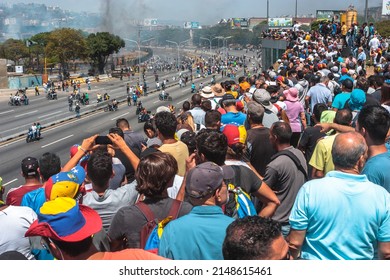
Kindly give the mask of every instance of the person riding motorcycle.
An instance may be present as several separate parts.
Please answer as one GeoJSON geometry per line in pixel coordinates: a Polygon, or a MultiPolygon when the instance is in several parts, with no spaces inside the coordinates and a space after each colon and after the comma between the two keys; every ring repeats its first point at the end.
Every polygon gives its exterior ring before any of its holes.
{"type": "Polygon", "coordinates": [[[97,103],[102,102],[103,101],[102,96],[100,93],[97,93],[97,103]]]}
{"type": "Polygon", "coordinates": [[[165,90],[162,90],[162,91],[159,95],[160,100],[164,100],[168,99],[169,95],[169,93],[166,93],[165,90]]]}
{"type": "Polygon", "coordinates": [[[106,100],[109,100],[110,99],[110,95],[108,93],[104,93],[103,97],[105,101],[106,100]]]}

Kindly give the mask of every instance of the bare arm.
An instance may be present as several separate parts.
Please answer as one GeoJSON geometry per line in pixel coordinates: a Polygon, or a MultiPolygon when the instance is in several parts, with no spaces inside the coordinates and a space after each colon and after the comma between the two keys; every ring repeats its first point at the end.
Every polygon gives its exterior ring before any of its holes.
{"type": "Polygon", "coordinates": [[[324,176],[324,172],[321,170],[319,170],[314,167],[312,167],[312,171],[311,176],[312,179],[316,179],[323,178],[324,176]]]}
{"type": "Polygon", "coordinates": [[[185,185],[187,173],[190,169],[196,166],[195,157],[195,153],[192,153],[186,160],[186,172],[183,179],[181,186],[178,193],[176,197],[177,200],[184,201],[185,195],[185,185]]]}
{"type": "Polygon", "coordinates": [[[288,242],[290,250],[291,256],[292,254],[293,259],[296,259],[300,257],[301,249],[303,243],[306,235],[306,230],[299,230],[291,229],[289,234],[286,238],[287,243],[288,242]]]}
{"type": "Polygon", "coordinates": [[[345,132],[354,132],[355,130],[353,127],[349,126],[340,125],[335,123],[319,123],[314,126],[319,127],[321,127],[321,132],[325,132],[325,133],[333,129],[337,131],[342,133],[345,132]]]}
{"type": "Polygon", "coordinates": [[[81,146],[73,157],[66,163],[62,169],[63,172],[68,171],[69,171],[74,167],[75,167],[80,160],[84,155],[92,150],[95,146],[95,138],[99,135],[97,134],[85,139],[84,139],[81,145],[81,146]]]}
{"type": "Polygon", "coordinates": [[[114,149],[120,149],[125,155],[129,160],[134,170],[136,170],[138,166],[140,160],[139,159],[132,151],[127,145],[123,138],[117,134],[112,133],[107,135],[108,137],[112,142],[113,143],[112,146],[114,149]]]}
{"type": "Polygon", "coordinates": [[[280,202],[276,195],[268,185],[263,181],[260,187],[253,195],[257,197],[265,206],[258,214],[259,216],[264,217],[272,217],[280,203],[280,202]]]}
{"type": "Polygon", "coordinates": [[[300,113],[300,118],[302,123],[303,129],[304,131],[307,127],[306,116],[304,111],[300,113]]]}
{"type": "Polygon", "coordinates": [[[378,257],[379,259],[390,260],[390,242],[378,242],[378,257]]]}

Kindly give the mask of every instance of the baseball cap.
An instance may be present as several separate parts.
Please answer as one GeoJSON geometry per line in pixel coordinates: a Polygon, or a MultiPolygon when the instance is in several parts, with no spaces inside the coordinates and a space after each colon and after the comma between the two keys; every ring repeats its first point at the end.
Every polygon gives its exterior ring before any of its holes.
{"type": "Polygon", "coordinates": [[[231,94],[227,94],[223,95],[223,96],[221,100],[222,102],[228,100],[232,100],[233,99],[234,100],[235,99],[233,95],[231,94]]]}
{"type": "Polygon", "coordinates": [[[86,174],[84,169],[79,165],[77,165],[68,172],[61,172],[54,175],[49,178],[45,185],[45,194],[46,200],[52,200],[58,197],[67,197],[74,198],[78,192],[80,185],[84,182],[86,174]]]}
{"type": "Polygon", "coordinates": [[[228,124],[223,127],[222,133],[226,136],[228,141],[228,145],[231,146],[238,143],[243,143],[244,145],[247,137],[247,133],[245,127],[242,125],[238,126],[233,124],[228,124]]]}
{"type": "Polygon", "coordinates": [[[156,114],[160,112],[171,112],[171,110],[166,106],[159,106],[156,110],[156,114]]]}
{"type": "Polygon", "coordinates": [[[265,109],[264,111],[264,107],[256,102],[253,101],[249,101],[247,105],[247,114],[250,115],[254,115],[259,116],[264,115],[265,109]]]}
{"type": "Polygon", "coordinates": [[[38,175],[38,172],[39,164],[37,159],[33,157],[27,157],[22,160],[21,165],[22,173],[26,176],[34,176],[38,175]]]}
{"type": "Polygon", "coordinates": [[[360,89],[354,89],[351,93],[350,99],[348,103],[349,107],[352,111],[360,111],[364,105],[366,101],[366,95],[364,91],[360,89]]]}
{"type": "Polygon", "coordinates": [[[265,107],[267,109],[272,110],[273,106],[271,102],[270,103],[271,97],[269,93],[269,92],[264,89],[258,89],[254,92],[253,96],[253,100],[265,107]]]}
{"type": "Polygon", "coordinates": [[[203,198],[211,194],[221,186],[223,179],[232,179],[234,176],[234,171],[231,166],[226,165],[222,167],[212,162],[205,162],[189,170],[186,179],[186,185],[185,189],[188,196],[195,198],[203,198]]]}
{"type": "Polygon", "coordinates": [[[30,227],[25,234],[26,237],[35,236],[40,236],[50,238],[56,240],[68,242],[77,242],[85,239],[100,231],[102,227],[102,221],[98,213],[94,210],[84,205],[80,205],[76,200],[68,197],[59,197],[55,199],[44,203],[37,214],[38,218],[30,227]]]}
{"type": "Polygon", "coordinates": [[[343,74],[347,74],[348,73],[348,69],[344,67],[341,69],[341,73],[343,74]]]}

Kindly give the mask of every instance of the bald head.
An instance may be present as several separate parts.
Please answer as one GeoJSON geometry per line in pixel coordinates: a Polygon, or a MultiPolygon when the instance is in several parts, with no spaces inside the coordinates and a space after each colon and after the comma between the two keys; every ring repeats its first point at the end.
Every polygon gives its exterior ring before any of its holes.
{"type": "Polygon", "coordinates": [[[365,141],[363,137],[359,133],[355,132],[350,132],[346,133],[342,133],[336,136],[335,140],[332,147],[332,152],[333,162],[337,170],[338,169],[353,169],[356,165],[361,157],[361,156],[365,154],[367,150],[367,146],[365,141]]]}

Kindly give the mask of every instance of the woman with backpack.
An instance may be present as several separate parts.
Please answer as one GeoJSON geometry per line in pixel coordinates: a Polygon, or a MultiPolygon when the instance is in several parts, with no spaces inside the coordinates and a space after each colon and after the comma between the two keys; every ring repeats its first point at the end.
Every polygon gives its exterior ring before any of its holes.
{"type": "Polygon", "coordinates": [[[186,202],[180,202],[169,197],[167,189],[172,186],[178,169],[176,161],[174,157],[167,153],[156,151],[142,158],[140,161],[136,171],[137,190],[141,197],[136,204],[121,208],[115,215],[112,220],[108,233],[111,241],[110,244],[111,251],[117,251],[126,248],[144,248],[148,233],[150,233],[155,225],[155,220],[161,221],[166,218],[168,214],[172,214],[171,209],[177,208],[173,216],[180,217],[190,212],[192,206],[186,202]]]}

